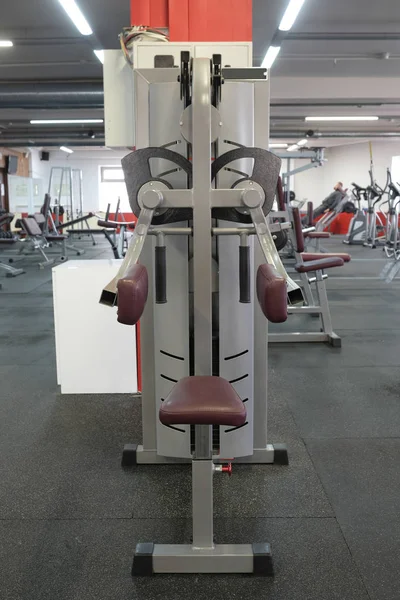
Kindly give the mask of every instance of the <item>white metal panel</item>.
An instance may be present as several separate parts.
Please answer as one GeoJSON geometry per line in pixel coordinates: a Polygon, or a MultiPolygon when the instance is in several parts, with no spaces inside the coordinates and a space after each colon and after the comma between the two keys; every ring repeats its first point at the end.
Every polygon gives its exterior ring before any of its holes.
{"type": "Polygon", "coordinates": [[[133,73],[131,68],[127,63],[121,50],[106,50],[104,53],[104,96],[105,118],[105,142],[108,147],[133,147],[135,144],[135,129],[133,105],[134,94],[133,83],[133,73]]]}
{"type": "Polygon", "coordinates": [[[190,458],[190,425],[177,425],[176,428],[167,427],[160,422],[158,414],[162,402],[171,390],[175,383],[185,376],[189,375],[189,313],[187,240],[186,236],[167,236],[166,253],[167,283],[167,302],[163,304],[154,304],[155,326],[154,336],[155,363],[156,412],[155,417],[157,425],[157,453],[164,456],[190,458]]]}
{"type": "MultiPolygon", "coordinates": [[[[222,124],[218,145],[220,155],[236,148],[237,146],[224,142],[227,140],[249,147],[254,146],[254,83],[250,82],[246,82],[226,81],[222,89],[222,100],[219,107],[222,124]]],[[[240,179],[240,175],[223,170],[218,174],[218,187],[231,187],[233,183],[240,179]]],[[[229,166],[251,175],[253,163],[252,159],[243,159],[233,163],[229,166]]]]}
{"type": "MultiPolygon", "coordinates": [[[[174,65],[180,67],[180,53],[183,51],[188,51],[192,53],[193,47],[191,44],[177,44],[160,42],[162,43],[152,43],[140,42],[133,45],[133,62],[135,68],[154,68],[154,59],[156,55],[170,55],[174,56],[174,65]]],[[[179,71],[177,71],[178,76],[179,71]]]]}
{"type": "MultiPolygon", "coordinates": [[[[247,413],[246,425],[238,429],[227,427],[220,427],[220,457],[225,458],[230,458],[242,456],[250,456],[253,452],[253,389],[254,385],[253,378],[254,339],[253,318],[253,305],[254,301],[253,284],[253,274],[251,278],[251,288],[252,292],[251,303],[239,303],[239,236],[220,236],[218,240],[219,260],[219,329],[220,347],[219,351],[220,365],[220,376],[230,381],[245,404],[247,413]]],[[[220,226],[231,226],[229,222],[219,221],[220,226]]],[[[253,272],[253,261],[251,257],[251,272],[253,272]]],[[[250,240],[251,247],[254,240],[250,240]]]]}
{"type": "MultiPolygon", "coordinates": [[[[180,128],[181,117],[183,110],[183,104],[180,98],[180,84],[176,81],[175,82],[155,83],[150,85],[149,92],[150,113],[149,140],[149,145],[157,147],[168,146],[169,149],[186,157],[187,151],[187,144],[182,138],[180,128]]],[[[174,189],[183,188],[187,188],[187,175],[181,170],[163,177],[171,184],[174,189]]],[[[157,176],[166,171],[176,168],[176,164],[160,159],[153,159],[151,162],[152,173],[157,176]]]]}
{"type": "Polygon", "coordinates": [[[183,51],[189,51],[192,57],[206,57],[211,59],[213,54],[220,53],[222,56],[222,65],[241,68],[252,67],[252,42],[218,42],[214,43],[204,42],[161,43],[143,42],[138,42],[132,46],[134,68],[154,68],[154,57],[157,55],[174,55],[174,65],[180,66],[180,53],[183,51]]]}
{"type": "Polygon", "coordinates": [[[206,57],[211,59],[214,54],[221,54],[222,58],[222,66],[242,68],[252,67],[252,42],[227,42],[225,43],[195,43],[194,48],[194,57],[206,57]]]}

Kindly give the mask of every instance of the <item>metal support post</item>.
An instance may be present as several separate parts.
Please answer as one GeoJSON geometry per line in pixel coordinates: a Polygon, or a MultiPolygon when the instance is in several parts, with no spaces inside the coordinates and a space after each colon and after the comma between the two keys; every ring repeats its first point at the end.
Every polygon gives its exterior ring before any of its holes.
{"type": "Polygon", "coordinates": [[[333,335],[333,331],[331,318],[326,290],[325,283],[322,277],[323,275],[322,271],[316,271],[316,285],[319,302],[319,305],[321,309],[321,315],[322,327],[323,331],[329,335],[333,335]]]}
{"type": "Polygon", "coordinates": [[[193,548],[214,548],[213,533],[213,463],[211,459],[209,460],[194,460],[192,463],[192,502],[193,534],[193,548]]]}
{"type": "MultiPolygon", "coordinates": [[[[193,277],[194,299],[194,359],[195,375],[212,375],[212,255],[211,182],[211,102],[210,79],[210,59],[202,58],[193,62],[192,124],[193,188],[193,277]]],[[[195,426],[195,459],[207,459],[211,457],[212,430],[210,426],[195,426]]]]}

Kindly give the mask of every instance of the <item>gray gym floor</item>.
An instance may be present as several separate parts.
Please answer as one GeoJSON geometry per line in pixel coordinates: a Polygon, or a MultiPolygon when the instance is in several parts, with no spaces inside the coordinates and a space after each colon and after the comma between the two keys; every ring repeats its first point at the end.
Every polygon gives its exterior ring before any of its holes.
{"type": "MultiPolygon", "coordinates": [[[[190,533],[190,469],[186,466],[141,466],[126,472],[119,466],[123,443],[140,439],[140,401],[129,396],[60,396],[56,382],[52,304],[51,271],[39,271],[30,259],[26,264],[27,273],[15,279],[1,278],[0,305],[0,379],[0,599],[5,600],[162,600],[267,598],[273,600],[399,600],[400,588],[400,284],[396,281],[388,287],[376,278],[384,264],[382,251],[343,246],[337,237],[328,244],[339,251],[349,250],[356,260],[331,274],[328,285],[334,327],[344,340],[342,350],[320,345],[278,345],[269,350],[270,440],[289,444],[290,466],[235,466],[233,477],[215,477],[216,536],[220,542],[271,541],[276,569],[275,579],[246,576],[161,576],[132,580],[129,573],[136,541],[189,542],[190,533]]],[[[112,256],[105,242],[95,248],[83,241],[89,252],[82,258],[112,256]]]]}

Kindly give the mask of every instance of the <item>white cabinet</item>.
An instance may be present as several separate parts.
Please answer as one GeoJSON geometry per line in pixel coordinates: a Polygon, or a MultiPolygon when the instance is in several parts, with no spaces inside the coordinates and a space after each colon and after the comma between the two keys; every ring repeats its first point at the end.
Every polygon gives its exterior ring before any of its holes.
{"type": "Polygon", "coordinates": [[[113,260],[81,260],[67,262],[53,268],[53,288],[57,367],[57,379],[63,394],[130,393],[137,392],[136,331],[134,327],[125,326],[117,322],[117,309],[100,305],[99,300],[102,289],[116,274],[121,261],[113,260]]]}

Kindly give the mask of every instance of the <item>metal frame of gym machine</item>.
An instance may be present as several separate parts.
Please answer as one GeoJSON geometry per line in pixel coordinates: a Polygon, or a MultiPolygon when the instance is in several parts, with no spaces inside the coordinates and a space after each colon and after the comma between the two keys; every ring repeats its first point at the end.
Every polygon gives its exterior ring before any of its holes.
{"type": "MultiPolygon", "coordinates": [[[[187,223],[151,227],[149,233],[152,239],[145,244],[141,260],[148,270],[150,281],[154,279],[152,256],[155,246],[168,237],[167,267],[169,280],[168,296],[172,300],[164,304],[157,304],[150,290],[148,305],[154,304],[155,311],[146,310],[141,320],[142,407],[142,444],[126,444],[122,459],[123,466],[143,463],[160,464],[177,462],[176,447],[185,447],[185,455],[178,460],[190,461],[189,427],[183,432],[163,426],[158,419],[159,402],[170,390],[173,383],[188,374],[188,350],[183,352],[180,346],[188,337],[188,324],[184,319],[177,323],[177,314],[184,315],[187,308],[182,299],[185,295],[185,266],[187,262],[187,223]],[[185,360],[173,360],[174,355],[185,360]]],[[[259,309],[252,304],[237,304],[235,318],[236,332],[232,331],[232,312],[227,324],[222,311],[221,315],[227,347],[224,357],[239,354],[244,350],[241,338],[246,339],[249,334],[254,336],[245,349],[250,350],[234,361],[221,361],[225,372],[220,374],[231,381],[242,375],[234,384],[240,396],[249,399],[246,404],[250,420],[241,432],[242,437],[247,430],[254,429],[254,441],[239,462],[264,463],[288,462],[284,444],[269,444],[267,438],[267,333],[265,319],[259,309]]],[[[222,130],[218,134],[218,153],[243,145],[268,148],[269,132],[269,82],[265,77],[265,69],[223,69],[225,80],[219,118],[214,109],[212,113],[214,125],[222,130]]],[[[179,88],[176,84],[176,69],[134,69],[135,114],[141,116],[136,120],[135,148],[171,145],[180,135],[182,104],[179,99],[179,88]],[[173,112],[166,120],[165,111],[169,109],[173,112]],[[174,122],[174,116],[177,121],[177,131],[174,122]]],[[[240,230],[235,227],[233,237],[225,235],[219,242],[219,259],[229,263],[240,238],[240,230]]],[[[227,168],[219,173],[217,184],[229,189],[238,178],[227,168]]],[[[185,190],[166,191],[167,206],[181,202],[189,192],[185,190]]],[[[220,303],[231,308],[232,285],[228,279],[218,290],[225,298],[220,303]]],[[[176,188],[187,184],[183,172],[170,174],[170,180],[176,188]]],[[[273,243],[269,248],[284,277],[289,278],[273,243]]],[[[254,227],[243,230],[241,240],[249,233],[249,244],[253,248],[253,238],[256,231],[254,227]]],[[[241,171],[251,169],[249,159],[241,159],[240,164],[241,171]]],[[[303,302],[300,287],[289,279],[294,296],[299,293],[303,302]]],[[[187,155],[180,138],[174,146],[180,153],[187,155]]],[[[159,159],[159,172],[165,172],[169,165],[159,159]]],[[[229,456],[229,443],[227,447],[221,446],[221,456],[229,456]]],[[[218,191],[221,207],[227,192],[218,191]]],[[[259,262],[260,254],[256,244],[254,252],[259,262]]],[[[234,204],[230,192],[228,201],[234,204]]],[[[239,195],[235,201],[240,205],[239,195]]],[[[223,435],[221,441],[230,437],[223,435]]]]}
{"type": "MultiPolygon", "coordinates": [[[[341,347],[341,339],[333,330],[332,322],[327,294],[325,280],[329,277],[321,267],[315,269],[314,274],[297,272],[294,265],[303,263],[303,250],[299,250],[297,238],[294,211],[298,213],[297,219],[300,219],[300,210],[284,200],[285,210],[278,206],[279,210],[269,213],[269,219],[279,219],[284,222],[288,222],[292,225],[287,231],[288,241],[294,257],[284,257],[284,263],[290,273],[295,273],[300,279],[300,284],[305,300],[305,306],[288,306],[288,315],[308,315],[319,318],[320,324],[320,331],[285,331],[269,333],[269,343],[292,343],[315,342],[325,342],[334,347],[341,347]],[[315,285],[314,292],[311,285],[315,285]]],[[[331,255],[320,253],[320,259],[331,255]]],[[[305,165],[301,170],[307,170],[312,165],[305,165]]],[[[304,238],[299,242],[304,246],[304,238]]],[[[338,258],[344,255],[337,253],[338,258]]],[[[290,197],[288,193],[286,200],[290,197]]]]}
{"type": "MultiPolygon", "coordinates": [[[[134,69],[135,111],[141,117],[137,122],[137,150],[122,160],[131,206],[137,201],[140,208],[138,222],[125,258],[116,277],[104,290],[101,302],[113,306],[117,299],[117,282],[139,258],[148,271],[150,284],[147,305],[141,323],[143,444],[132,451],[136,463],[163,463],[181,460],[192,461],[193,545],[175,545],[141,544],[137,546],[133,574],[170,573],[231,573],[235,572],[272,574],[269,544],[213,544],[213,473],[222,469],[213,464],[233,456],[240,462],[259,463],[288,462],[285,448],[267,443],[267,322],[254,298],[254,268],[266,260],[286,280],[289,303],[303,303],[302,291],[288,276],[276,250],[265,214],[272,208],[280,164],[279,159],[267,151],[247,146],[268,147],[268,124],[269,88],[267,79],[260,79],[256,69],[240,70],[226,69],[221,103],[218,110],[212,102],[211,85],[220,67],[214,62],[214,77],[210,77],[210,58],[195,58],[192,63],[191,104],[181,113],[176,69],[134,69]],[[246,404],[247,422],[239,428],[219,427],[219,455],[213,455],[214,426],[204,425],[171,427],[163,425],[158,418],[159,407],[176,382],[190,374],[190,354],[194,355],[194,374],[213,375],[213,293],[219,290],[219,375],[230,382],[246,404]],[[192,183],[184,177],[185,189],[172,189],[150,173],[149,158],[167,158],[165,136],[170,134],[172,123],[178,126],[176,148],[186,155],[180,136],[190,143],[192,162],[192,183]],[[251,299],[239,303],[239,248],[243,245],[249,247],[251,299]],[[167,302],[157,300],[157,279],[153,266],[157,258],[157,248],[164,247],[166,239],[168,243],[165,262],[167,302]],[[192,226],[187,221],[163,225],[151,225],[154,216],[162,215],[165,209],[193,209],[192,226]],[[247,215],[252,226],[231,223],[223,219],[213,219],[212,210],[233,208],[247,215]],[[242,179],[233,186],[227,183],[232,173],[223,167],[236,160],[242,173],[250,159],[254,157],[254,166],[246,180],[242,179]],[[212,163],[212,147],[216,149],[221,160],[217,188],[211,186],[211,164],[214,172],[218,158],[212,163]],[[193,290],[194,348],[190,351],[189,299],[188,290],[193,290]],[[226,153],[227,139],[235,140],[236,150],[226,153]],[[145,172],[140,189],[137,184],[141,167],[145,172]],[[257,182],[256,171],[267,182],[264,187],[257,182]],[[256,568],[259,558],[266,560],[261,571],[256,568]],[[219,270],[215,264],[215,251],[218,244],[219,270]],[[260,244],[253,244],[256,235],[260,244]]],[[[181,66],[181,83],[186,71],[181,66]]]]}

